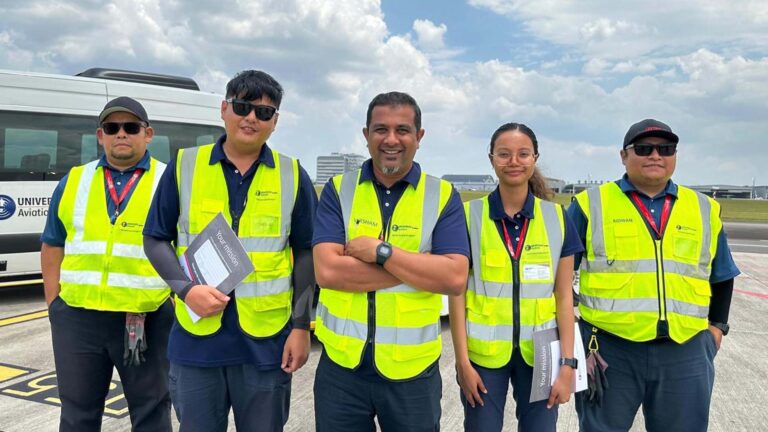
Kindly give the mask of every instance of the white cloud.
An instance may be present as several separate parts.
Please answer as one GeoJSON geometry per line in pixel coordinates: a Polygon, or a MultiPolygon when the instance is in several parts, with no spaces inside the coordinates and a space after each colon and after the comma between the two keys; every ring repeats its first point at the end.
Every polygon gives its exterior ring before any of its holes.
{"type": "Polygon", "coordinates": [[[432,22],[428,20],[419,20],[414,20],[413,29],[417,36],[417,42],[418,46],[426,51],[438,51],[445,48],[444,36],[447,31],[447,26],[444,24],[436,25],[432,22]]]}
{"type": "Polygon", "coordinates": [[[416,158],[429,173],[491,173],[485,155],[491,133],[501,124],[512,121],[527,123],[540,137],[543,170],[548,175],[569,180],[612,179],[623,173],[617,151],[629,125],[648,116],[668,122],[681,136],[681,152],[676,177],[685,182],[708,183],[748,182],[754,176],[760,181],[768,156],[760,144],[768,132],[766,26],[768,19],[762,2],[745,1],[734,4],[721,1],[686,1],[648,4],[636,12],[617,4],[586,0],[582,2],[473,0],[473,4],[519,19],[526,30],[562,56],[546,60],[550,67],[531,68],[502,60],[486,59],[470,63],[459,61],[445,38],[449,25],[420,18],[412,23],[413,35],[390,34],[378,0],[273,0],[214,3],[203,1],[117,0],[109,5],[96,1],[66,2],[39,0],[35,2],[5,1],[0,10],[0,68],[75,73],[96,65],[192,76],[205,91],[222,92],[227,81],[239,70],[255,68],[270,72],[286,88],[279,125],[270,143],[281,150],[301,158],[304,166],[313,174],[316,156],[334,151],[366,152],[361,132],[368,102],[379,92],[399,90],[413,94],[423,108],[426,136],[416,158]],[[556,67],[557,62],[582,63],[575,73],[556,67]],[[712,30],[704,27],[720,15],[712,30]]]}

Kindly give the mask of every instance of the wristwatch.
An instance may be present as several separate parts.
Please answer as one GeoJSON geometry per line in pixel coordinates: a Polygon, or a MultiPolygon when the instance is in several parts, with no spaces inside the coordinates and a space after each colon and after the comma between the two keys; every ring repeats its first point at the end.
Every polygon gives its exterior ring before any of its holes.
{"type": "Polygon", "coordinates": [[[376,263],[382,267],[386,261],[391,257],[393,250],[392,245],[384,240],[383,242],[378,245],[376,249],[376,263]]]}
{"type": "Polygon", "coordinates": [[[560,358],[559,360],[559,364],[560,366],[565,365],[570,367],[573,369],[577,369],[578,364],[578,360],[575,358],[560,358]]]}
{"type": "Polygon", "coordinates": [[[729,324],[710,321],[709,324],[721,330],[723,335],[727,335],[729,331],[730,327],[729,324]]]}

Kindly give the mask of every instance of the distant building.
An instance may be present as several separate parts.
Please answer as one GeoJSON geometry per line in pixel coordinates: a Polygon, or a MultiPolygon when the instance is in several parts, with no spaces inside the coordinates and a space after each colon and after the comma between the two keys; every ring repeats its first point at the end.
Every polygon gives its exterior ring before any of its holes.
{"type": "Polygon", "coordinates": [[[314,183],[323,185],[332,177],[342,173],[359,169],[367,157],[358,154],[340,153],[333,152],[329,155],[323,156],[318,156],[317,161],[316,179],[314,183]]]}
{"type": "Polygon", "coordinates": [[[495,178],[491,175],[454,174],[447,174],[442,176],[442,179],[451,182],[458,191],[487,191],[489,192],[495,189],[497,183],[495,178]]]}
{"type": "Polygon", "coordinates": [[[565,181],[560,179],[550,178],[546,177],[545,179],[547,187],[556,193],[563,193],[563,191],[566,185],[565,181]]]}
{"type": "Polygon", "coordinates": [[[749,186],[719,185],[698,185],[694,186],[687,186],[690,188],[709,196],[722,199],[729,198],[737,198],[748,199],[752,198],[753,188],[749,186]]]}

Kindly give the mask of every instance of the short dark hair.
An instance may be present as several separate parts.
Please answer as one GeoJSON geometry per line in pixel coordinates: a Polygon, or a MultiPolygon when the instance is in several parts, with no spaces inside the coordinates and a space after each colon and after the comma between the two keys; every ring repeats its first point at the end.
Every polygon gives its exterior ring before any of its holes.
{"type": "Polygon", "coordinates": [[[279,110],[283,94],[283,88],[272,76],[262,71],[256,70],[246,70],[238,73],[228,83],[226,89],[226,98],[238,98],[250,101],[264,97],[269,98],[279,110]]]}
{"type": "Polygon", "coordinates": [[[538,146],[538,142],[533,130],[524,124],[511,122],[503,125],[498,128],[493,134],[491,138],[490,145],[490,153],[493,153],[495,143],[499,136],[504,133],[510,131],[518,131],[526,135],[531,141],[533,145],[534,149],[534,154],[539,155],[538,146]]]}
{"type": "Polygon", "coordinates": [[[370,125],[373,109],[377,106],[411,106],[414,111],[414,124],[417,131],[421,130],[421,110],[416,101],[413,97],[406,93],[400,92],[389,92],[387,93],[382,93],[375,96],[368,106],[366,120],[366,127],[367,129],[370,125]]]}

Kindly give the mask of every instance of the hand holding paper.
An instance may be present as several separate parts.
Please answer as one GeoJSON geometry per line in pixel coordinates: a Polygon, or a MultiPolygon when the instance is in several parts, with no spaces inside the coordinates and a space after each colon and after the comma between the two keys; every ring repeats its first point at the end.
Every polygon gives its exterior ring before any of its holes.
{"type": "Polygon", "coordinates": [[[208,317],[224,310],[224,309],[231,298],[219,291],[214,287],[207,285],[195,285],[190,289],[185,298],[185,303],[194,313],[200,317],[208,317]]]}

